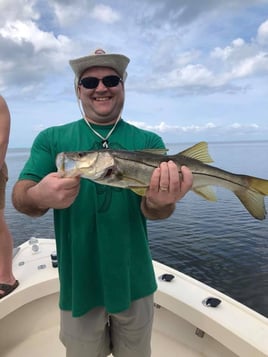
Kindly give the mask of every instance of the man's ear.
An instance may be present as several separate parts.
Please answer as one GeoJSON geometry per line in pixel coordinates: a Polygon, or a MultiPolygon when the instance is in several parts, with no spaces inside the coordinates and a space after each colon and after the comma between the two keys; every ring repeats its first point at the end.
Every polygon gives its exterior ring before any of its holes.
{"type": "Polygon", "coordinates": [[[80,99],[80,86],[78,85],[76,89],[77,98],[80,99]]]}

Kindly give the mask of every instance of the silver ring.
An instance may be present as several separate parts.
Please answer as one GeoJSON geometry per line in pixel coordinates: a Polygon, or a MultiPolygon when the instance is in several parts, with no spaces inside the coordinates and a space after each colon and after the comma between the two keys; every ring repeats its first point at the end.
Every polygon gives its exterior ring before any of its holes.
{"type": "Polygon", "coordinates": [[[168,191],[169,188],[168,187],[160,186],[159,189],[159,191],[163,192],[168,191]]]}

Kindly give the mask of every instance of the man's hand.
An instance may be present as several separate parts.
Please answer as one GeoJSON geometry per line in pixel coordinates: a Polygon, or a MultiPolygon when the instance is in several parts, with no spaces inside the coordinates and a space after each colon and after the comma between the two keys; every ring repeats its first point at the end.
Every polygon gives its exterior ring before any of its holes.
{"type": "Polygon", "coordinates": [[[191,189],[193,182],[193,177],[191,171],[186,166],[182,166],[180,172],[178,172],[178,166],[172,161],[160,163],[160,167],[155,169],[152,175],[149,187],[142,203],[142,210],[145,216],[150,219],[157,219],[166,218],[171,215],[175,208],[176,202],[184,197],[185,194],[191,189]]]}
{"type": "Polygon", "coordinates": [[[62,209],[69,207],[74,201],[79,192],[80,184],[80,177],[66,178],[62,178],[59,173],[55,172],[47,175],[38,183],[30,180],[21,180],[16,183],[13,189],[12,197],[13,203],[16,209],[21,212],[33,216],[39,216],[44,214],[49,208],[62,209]]]}
{"type": "Polygon", "coordinates": [[[39,208],[50,208],[61,209],[69,207],[74,201],[79,191],[80,185],[80,177],[66,178],[61,178],[59,173],[51,173],[46,176],[36,185],[29,189],[29,194],[34,198],[35,196],[35,201],[39,203],[39,208]]]}

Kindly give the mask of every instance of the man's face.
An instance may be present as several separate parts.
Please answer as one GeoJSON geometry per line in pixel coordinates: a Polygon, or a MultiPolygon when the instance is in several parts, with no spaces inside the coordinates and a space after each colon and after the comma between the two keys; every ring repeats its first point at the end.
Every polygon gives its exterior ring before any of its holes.
{"type": "MultiPolygon", "coordinates": [[[[112,123],[116,121],[122,109],[124,102],[124,84],[120,81],[117,86],[109,87],[104,85],[102,81],[99,81],[97,88],[89,89],[85,88],[82,84],[78,85],[78,96],[81,101],[86,118],[90,122],[101,124],[108,124],[112,123]]],[[[81,80],[88,77],[93,77],[101,79],[107,76],[120,76],[113,69],[106,67],[92,67],[85,71],[82,75],[80,79],[81,80]]]]}

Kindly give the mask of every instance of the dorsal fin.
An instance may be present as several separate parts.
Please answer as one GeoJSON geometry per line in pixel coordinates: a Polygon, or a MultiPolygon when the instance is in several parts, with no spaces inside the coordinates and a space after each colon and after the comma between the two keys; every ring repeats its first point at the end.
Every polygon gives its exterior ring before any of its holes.
{"type": "Polygon", "coordinates": [[[214,161],[212,159],[208,152],[208,144],[205,142],[199,142],[193,146],[179,153],[178,155],[183,155],[190,158],[196,159],[204,163],[210,163],[214,161]]]}

